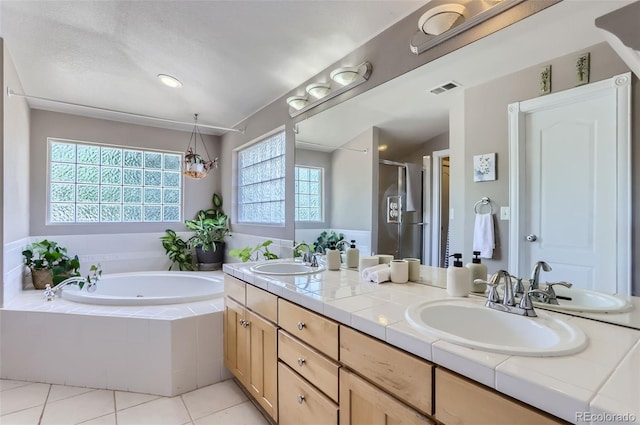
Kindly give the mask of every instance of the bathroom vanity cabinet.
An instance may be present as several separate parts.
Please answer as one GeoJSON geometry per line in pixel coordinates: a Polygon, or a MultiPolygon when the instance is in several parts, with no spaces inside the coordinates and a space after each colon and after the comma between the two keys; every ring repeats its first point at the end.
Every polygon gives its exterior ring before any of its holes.
{"type": "Polygon", "coordinates": [[[383,423],[394,424],[518,424],[544,425],[566,423],[561,420],[447,370],[437,365],[275,295],[225,274],[224,354],[226,366],[278,424],[338,424],[342,425],[383,423]]]}
{"type": "Polygon", "coordinates": [[[275,323],[277,307],[277,296],[261,290],[229,276],[225,276],[225,309],[223,318],[224,338],[224,361],[227,368],[253,396],[266,412],[272,417],[274,421],[278,422],[277,354],[277,327],[275,323]]]}

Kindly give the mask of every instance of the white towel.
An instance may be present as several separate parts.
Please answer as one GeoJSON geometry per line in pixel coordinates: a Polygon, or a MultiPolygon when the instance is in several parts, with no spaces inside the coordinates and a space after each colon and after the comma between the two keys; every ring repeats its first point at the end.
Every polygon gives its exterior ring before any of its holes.
{"type": "Polygon", "coordinates": [[[375,283],[381,283],[385,282],[390,281],[390,269],[389,267],[385,268],[387,269],[379,270],[372,272],[368,280],[375,283]]]}
{"type": "Polygon", "coordinates": [[[370,281],[371,280],[371,276],[373,273],[387,269],[389,269],[389,265],[387,264],[382,264],[378,265],[365,268],[361,273],[361,278],[366,281],[370,281]]]}
{"type": "Polygon", "coordinates": [[[421,173],[422,169],[420,165],[409,163],[405,163],[406,171],[406,212],[410,212],[417,211],[421,200],[421,173]]]}
{"type": "Polygon", "coordinates": [[[473,251],[480,251],[480,257],[485,258],[492,258],[493,252],[495,245],[493,215],[489,213],[484,214],[476,214],[473,241],[473,251]]]}

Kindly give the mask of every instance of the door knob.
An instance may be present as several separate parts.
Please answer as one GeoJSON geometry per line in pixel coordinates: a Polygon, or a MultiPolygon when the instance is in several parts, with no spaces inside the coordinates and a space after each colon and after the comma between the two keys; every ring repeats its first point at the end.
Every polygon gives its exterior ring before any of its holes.
{"type": "Polygon", "coordinates": [[[534,234],[530,234],[526,236],[526,240],[530,242],[533,242],[537,240],[537,236],[534,234]]]}

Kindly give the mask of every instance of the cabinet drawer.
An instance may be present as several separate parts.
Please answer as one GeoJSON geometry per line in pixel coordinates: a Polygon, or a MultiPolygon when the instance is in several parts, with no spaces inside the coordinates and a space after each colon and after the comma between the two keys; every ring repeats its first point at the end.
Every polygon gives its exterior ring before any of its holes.
{"type": "Polygon", "coordinates": [[[429,415],[433,414],[432,398],[433,392],[433,365],[426,361],[413,356],[377,340],[341,325],[340,330],[340,362],[347,366],[391,394],[423,413],[429,415]]]}
{"type": "Polygon", "coordinates": [[[520,402],[511,399],[492,389],[488,388],[441,368],[436,368],[436,419],[449,425],[462,425],[466,424],[481,425],[539,425],[566,424],[562,420],[550,416],[520,402]]]}
{"type": "Polygon", "coordinates": [[[281,329],[278,333],[278,357],[292,369],[301,375],[336,402],[338,402],[338,391],[339,365],[305,344],[295,339],[281,329]]]}
{"type": "Polygon", "coordinates": [[[245,293],[246,283],[234,277],[224,274],[224,287],[225,295],[244,305],[246,304],[246,298],[245,293]]]}
{"type": "Polygon", "coordinates": [[[317,314],[307,310],[292,303],[280,298],[278,301],[278,324],[290,334],[307,343],[332,359],[338,360],[338,324],[317,314]]]}
{"type": "Polygon", "coordinates": [[[279,361],[278,366],[278,390],[280,415],[279,416],[279,424],[284,425],[302,425],[333,424],[337,425],[338,421],[338,406],[328,398],[299,376],[283,363],[279,361]]]}
{"type": "Polygon", "coordinates": [[[246,285],[246,305],[248,308],[274,323],[277,323],[277,296],[261,289],[257,288],[252,285],[246,285]]]}

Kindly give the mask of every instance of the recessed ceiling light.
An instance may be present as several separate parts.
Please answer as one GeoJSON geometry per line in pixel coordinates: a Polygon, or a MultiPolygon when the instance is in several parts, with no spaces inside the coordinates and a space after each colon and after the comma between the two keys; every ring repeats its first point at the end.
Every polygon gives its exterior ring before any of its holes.
{"type": "Polygon", "coordinates": [[[157,76],[163,84],[164,84],[169,87],[174,88],[178,88],[182,87],[182,83],[176,78],[170,75],[164,74],[158,74],[157,76]]]}

